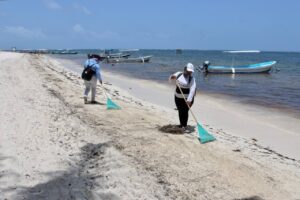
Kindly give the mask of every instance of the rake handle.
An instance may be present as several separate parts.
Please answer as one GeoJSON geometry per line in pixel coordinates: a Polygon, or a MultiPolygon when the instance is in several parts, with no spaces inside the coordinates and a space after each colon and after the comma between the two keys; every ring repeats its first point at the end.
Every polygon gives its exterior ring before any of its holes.
{"type": "Polygon", "coordinates": [[[184,95],[180,87],[177,82],[177,79],[176,81],[176,85],[179,89],[181,94],[182,94],[183,98],[191,113],[196,123],[198,123],[198,122],[192,110],[184,96],[184,95]]]}
{"type": "Polygon", "coordinates": [[[108,96],[105,90],[107,89],[102,85],[104,84],[99,84],[102,86],[100,86],[103,90],[106,97],[107,99],[108,97],[108,96]]]}

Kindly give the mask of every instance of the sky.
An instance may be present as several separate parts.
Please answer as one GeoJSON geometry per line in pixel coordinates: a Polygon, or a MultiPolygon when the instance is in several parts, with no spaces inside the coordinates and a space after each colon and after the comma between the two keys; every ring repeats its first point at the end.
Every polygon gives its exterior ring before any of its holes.
{"type": "Polygon", "coordinates": [[[0,0],[0,49],[9,49],[13,47],[20,49],[85,49],[94,48],[99,49],[122,48],[155,49],[177,49],[222,50],[239,50],[254,49],[268,51],[300,51],[300,0],[125,0],[14,0],[0,0]]]}

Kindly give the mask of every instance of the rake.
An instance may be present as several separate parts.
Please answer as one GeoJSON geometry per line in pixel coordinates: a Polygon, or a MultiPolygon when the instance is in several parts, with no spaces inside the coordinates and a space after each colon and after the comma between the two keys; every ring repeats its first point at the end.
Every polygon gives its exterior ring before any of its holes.
{"type": "Polygon", "coordinates": [[[109,98],[108,94],[106,92],[106,88],[102,85],[101,85],[103,89],[105,95],[107,99],[107,104],[106,102],[107,108],[107,110],[117,110],[121,109],[121,107],[112,101],[111,98],[109,98]]]}

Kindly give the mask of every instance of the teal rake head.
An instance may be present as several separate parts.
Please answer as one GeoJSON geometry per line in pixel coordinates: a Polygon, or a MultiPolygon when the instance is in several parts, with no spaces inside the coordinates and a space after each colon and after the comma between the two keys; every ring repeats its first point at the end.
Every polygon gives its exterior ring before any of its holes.
{"type": "Polygon", "coordinates": [[[215,140],[217,139],[210,134],[198,123],[197,122],[198,132],[198,136],[201,143],[205,143],[210,142],[215,140]]]}
{"type": "Polygon", "coordinates": [[[113,110],[111,109],[118,110],[122,108],[115,103],[109,98],[107,98],[107,109],[109,110],[113,110]]]}

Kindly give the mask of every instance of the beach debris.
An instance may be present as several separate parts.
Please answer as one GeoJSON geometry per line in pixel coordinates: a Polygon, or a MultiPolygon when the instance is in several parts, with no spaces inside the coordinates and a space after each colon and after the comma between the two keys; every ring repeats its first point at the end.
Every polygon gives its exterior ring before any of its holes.
{"type": "Polygon", "coordinates": [[[109,85],[113,85],[109,82],[104,82],[104,84],[109,85]]]}
{"type": "Polygon", "coordinates": [[[111,143],[109,142],[107,142],[105,143],[94,144],[90,143],[87,144],[81,148],[83,152],[85,152],[86,159],[88,160],[93,158],[98,157],[104,154],[105,153],[107,148],[111,147],[111,143]]]}
{"type": "Polygon", "coordinates": [[[258,196],[252,196],[250,197],[243,198],[237,199],[234,200],[265,200],[258,196]]]}
{"type": "Polygon", "coordinates": [[[182,128],[177,125],[168,124],[168,125],[163,126],[159,127],[159,129],[158,130],[165,133],[178,134],[183,134],[184,132],[182,128]]]}

